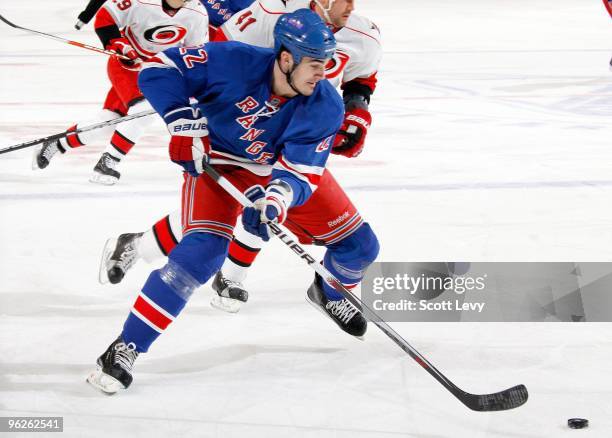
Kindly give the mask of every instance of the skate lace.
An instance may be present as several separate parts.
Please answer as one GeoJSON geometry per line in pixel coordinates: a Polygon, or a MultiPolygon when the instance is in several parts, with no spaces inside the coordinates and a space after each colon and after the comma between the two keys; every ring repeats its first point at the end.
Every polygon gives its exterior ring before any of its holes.
{"type": "Polygon", "coordinates": [[[45,159],[50,160],[51,157],[58,151],[57,144],[54,142],[44,146],[47,146],[42,149],[42,155],[45,159]]]}
{"type": "Polygon", "coordinates": [[[103,158],[104,166],[110,169],[113,169],[117,166],[118,162],[117,160],[113,158],[110,154],[106,153],[104,155],[103,153],[103,158]]]}
{"type": "Polygon", "coordinates": [[[358,310],[351,305],[346,299],[343,299],[338,301],[329,301],[326,306],[328,310],[345,324],[349,322],[352,318],[358,311],[358,310]]]}
{"type": "Polygon", "coordinates": [[[221,279],[222,284],[223,282],[224,287],[224,291],[230,288],[235,286],[236,287],[242,288],[243,287],[242,283],[238,282],[222,276],[221,279]]]}
{"type": "Polygon", "coordinates": [[[131,372],[133,364],[139,353],[136,350],[136,345],[132,342],[126,345],[126,344],[122,342],[114,345],[115,354],[114,359],[114,363],[117,364],[127,371],[131,372]]]}
{"type": "Polygon", "coordinates": [[[115,263],[124,269],[129,269],[133,265],[136,260],[136,248],[135,241],[131,240],[130,242],[126,243],[124,249],[121,253],[118,260],[115,263]]]}

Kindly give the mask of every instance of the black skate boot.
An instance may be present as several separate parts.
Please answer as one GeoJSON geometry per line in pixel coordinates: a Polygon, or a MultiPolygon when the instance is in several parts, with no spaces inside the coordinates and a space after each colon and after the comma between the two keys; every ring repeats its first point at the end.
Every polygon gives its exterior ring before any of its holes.
{"type": "Polygon", "coordinates": [[[133,381],[132,372],[133,364],[139,354],[135,349],[137,347],[132,343],[126,345],[120,335],[97,360],[98,368],[87,377],[87,382],[96,388],[108,394],[113,394],[122,389],[127,389],[133,381]]]}
{"type": "Polygon", "coordinates": [[[367,327],[367,321],[358,309],[351,305],[345,298],[337,301],[328,300],[322,288],[322,279],[317,273],[314,281],[307,292],[307,301],[325,314],[330,318],[344,331],[356,337],[360,338],[366,333],[367,327]]]}
{"type": "Polygon", "coordinates": [[[120,178],[120,173],[115,169],[120,162],[120,160],[105,152],[102,155],[94,168],[94,173],[90,178],[90,182],[106,185],[113,185],[117,183],[120,178]]]}
{"type": "Polygon", "coordinates": [[[49,164],[53,156],[59,152],[63,154],[67,151],[60,144],[59,140],[53,140],[51,141],[47,141],[42,144],[42,146],[36,149],[33,156],[32,166],[33,170],[37,170],[46,168],[49,164]]]}
{"type": "Polygon", "coordinates": [[[139,258],[138,249],[138,242],[144,233],[125,233],[116,238],[108,239],[104,247],[99,269],[99,281],[102,285],[107,283],[116,284],[120,283],[129,269],[134,265],[139,258]]]}
{"type": "Polygon", "coordinates": [[[216,294],[213,294],[211,301],[211,305],[216,308],[231,313],[237,313],[243,304],[247,302],[248,298],[248,293],[239,282],[235,282],[223,276],[222,272],[218,271],[213,280],[212,287],[216,294]]]}

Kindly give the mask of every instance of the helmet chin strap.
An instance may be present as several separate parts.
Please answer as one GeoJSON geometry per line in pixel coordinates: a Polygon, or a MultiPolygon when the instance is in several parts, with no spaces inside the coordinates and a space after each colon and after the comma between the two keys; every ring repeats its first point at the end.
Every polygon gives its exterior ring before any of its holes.
{"type": "Polygon", "coordinates": [[[297,66],[294,61],[294,65],[286,72],[284,72],[287,82],[291,89],[299,95],[304,95],[294,86],[293,82],[292,77],[293,72],[296,70],[297,66]]]}
{"type": "Polygon", "coordinates": [[[325,19],[328,24],[333,24],[329,14],[329,12],[333,6],[335,0],[327,0],[329,1],[328,6],[327,8],[324,8],[321,3],[320,0],[313,0],[314,2],[322,11],[325,19]]]}

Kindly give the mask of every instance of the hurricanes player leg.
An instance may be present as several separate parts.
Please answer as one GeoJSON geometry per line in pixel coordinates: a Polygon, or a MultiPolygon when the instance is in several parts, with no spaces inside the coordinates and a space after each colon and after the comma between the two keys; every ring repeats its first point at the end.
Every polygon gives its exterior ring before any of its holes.
{"type": "MultiPolygon", "coordinates": [[[[112,86],[107,96],[97,122],[133,114],[152,109],[146,101],[137,86],[138,74],[143,59],[154,55],[160,50],[181,44],[192,45],[199,45],[207,41],[207,30],[208,22],[204,7],[198,3],[185,14],[176,15],[190,0],[161,0],[161,6],[129,0],[123,0],[115,2],[108,2],[95,14],[95,30],[105,48],[114,51],[119,55],[110,58],[107,65],[107,74],[112,86]]],[[[99,140],[108,141],[108,145],[95,166],[90,181],[107,185],[115,184],[120,177],[117,167],[152,122],[156,119],[153,115],[132,120],[113,127],[77,134],[70,134],[81,125],[86,125],[91,122],[75,124],[67,130],[67,136],[63,139],[47,142],[35,151],[32,165],[33,169],[43,169],[47,167],[54,156],[99,140]]]]}

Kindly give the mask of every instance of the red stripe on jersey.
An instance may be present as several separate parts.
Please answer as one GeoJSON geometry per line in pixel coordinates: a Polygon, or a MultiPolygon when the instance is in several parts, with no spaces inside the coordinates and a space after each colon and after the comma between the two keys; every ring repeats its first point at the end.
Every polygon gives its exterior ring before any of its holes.
{"type": "Polygon", "coordinates": [[[368,87],[373,92],[375,91],[376,87],[378,81],[376,76],[378,72],[374,72],[371,76],[363,78],[361,77],[353,79],[350,81],[346,83],[342,84],[341,89],[345,89],[346,84],[350,83],[351,82],[356,82],[362,85],[364,85],[368,87]]]}
{"type": "Polygon", "coordinates": [[[140,296],[139,296],[134,304],[134,309],[138,312],[151,323],[159,329],[164,331],[172,321],[172,320],[167,317],[160,312],[152,306],[140,296]]]}
{"type": "Polygon", "coordinates": [[[278,164],[279,163],[284,167],[289,170],[299,174],[303,176],[308,179],[309,183],[317,187],[322,176],[315,174],[301,172],[298,170],[292,167],[291,165],[284,161],[282,156],[280,156],[278,160],[278,164]]]}
{"type": "Polygon", "coordinates": [[[134,34],[129,26],[127,26],[125,30],[126,36],[130,43],[134,48],[141,56],[150,57],[154,56],[157,53],[148,51],[138,44],[138,42],[134,35],[134,34]]]}
{"type": "Polygon", "coordinates": [[[96,29],[104,27],[113,26],[113,25],[118,27],[118,25],[105,7],[103,7],[97,12],[95,20],[94,27],[96,29]]]}
{"type": "Polygon", "coordinates": [[[270,11],[264,8],[264,7],[261,2],[258,2],[258,4],[263,11],[269,14],[276,15],[281,15],[286,13],[286,11],[280,12],[276,12],[270,11]]]}
{"type": "Polygon", "coordinates": [[[344,28],[351,30],[357,33],[361,34],[370,38],[377,42],[380,46],[380,41],[376,38],[366,33],[356,29],[346,26],[344,28]]]}
{"type": "Polygon", "coordinates": [[[153,227],[153,233],[156,239],[158,246],[165,256],[167,256],[177,244],[177,240],[172,231],[170,224],[169,216],[167,216],[157,222],[153,227]]]}
{"type": "Polygon", "coordinates": [[[81,141],[78,136],[78,134],[69,134],[69,133],[74,131],[77,129],[77,125],[75,125],[69,128],[68,127],[66,139],[70,147],[73,148],[79,147],[85,145],[81,141]]]}
{"type": "Polygon", "coordinates": [[[228,255],[232,258],[246,265],[251,265],[254,261],[258,254],[260,250],[251,248],[235,240],[232,240],[229,246],[228,255]]]}

